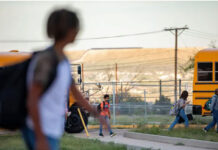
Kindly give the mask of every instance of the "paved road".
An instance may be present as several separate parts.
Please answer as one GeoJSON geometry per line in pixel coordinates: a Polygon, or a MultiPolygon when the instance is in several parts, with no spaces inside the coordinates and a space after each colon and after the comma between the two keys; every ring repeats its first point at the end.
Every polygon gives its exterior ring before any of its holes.
{"type": "MultiPolygon", "coordinates": [[[[135,150],[139,150],[142,148],[151,148],[155,150],[155,149],[166,150],[205,150],[207,149],[202,149],[193,147],[189,147],[184,145],[174,145],[165,143],[161,143],[149,141],[141,140],[137,140],[124,137],[123,138],[123,133],[128,130],[122,129],[118,129],[114,130],[117,135],[113,137],[110,137],[106,131],[104,138],[98,136],[98,130],[94,129],[96,130],[91,130],[89,131],[90,137],[88,137],[90,139],[97,139],[103,142],[112,142],[120,144],[128,145],[128,149],[132,149],[134,147],[135,150]]],[[[75,134],[76,137],[84,138],[88,138],[86,137],[86,134],[85,133],[81,133],[79,134],[75,134]]]]}

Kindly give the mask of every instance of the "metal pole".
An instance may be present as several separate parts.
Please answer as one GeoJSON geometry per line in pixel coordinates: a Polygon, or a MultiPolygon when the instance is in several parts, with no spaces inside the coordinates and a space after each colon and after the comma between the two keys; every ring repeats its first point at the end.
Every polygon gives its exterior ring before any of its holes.
{"type": "Polygon", "coordinates": [[[159,83],[160,87],[160,94],[159,92],[160,96],[159,94],[159,100],[161,100],[162,92],[162,82],[161,79],[159,83]]]}
{"type": "Polygon", "coordinates": [[[179,79],[179,97],[181,94],[181,89],[182,83],[181,79],[179,79]]]}
{"type": "Polygon", "coordinates": [[[121,96],[120,100],[123,101],[123,85],[121,81],[121,96]]]}
{"type": "Polygon", "coordinates": [[[147,115],[146,106],[147,105],[146,102],[146,90],[144,90],[144,104],[145,108],[145,112],[144,116],[145,114],[144,119],[145,119],[147,115]]]}
{"type": "Polygon", "coordinates": [[[175,103],[177,100],[177,50],[178,52],[177,45],[178,47],[177,43],[178,39],[177,41],[178,33],[178,29],[175,29],[175,87],[174,91],[175,99],[175,103]]]}
{"type": "Polygon", "coordinates": [[[116,104],[118,104],[118,95],[117,97],[118,90],[117,86],[118,78],[118,73],[117,75],[118,70],[117,63],[115,65],[115,70],[116,84],[116,104]]]}
{"type": "Polygon", "coordinates": [[[84,65],[82,63],[82,81],[84,82],[85,81],[84,78],[84,65]]]}
{"type": "Polygon", "coordinates": [[[188,91],[188,83],[186,83],[185,86],[185,90],[188,91]]]}
{"type": "Polygon", "coordinates": [[[116,112],[115,105],[115,96],[116,98],[115,89],[115,83],[112,83],[113,89],[113,123],[115,126],[116,120],[115,116],[116,117],[115,113],[116,114],[115,110],[116,112]]]}
{"type": "Polygon", "coordinates": [[[80,109],[81,108],[77,108],[77,110],[79,114],[81,120],[86,133],[87,137],[89,137],[89,134],[86,126],[82,115],[80,109]]]}

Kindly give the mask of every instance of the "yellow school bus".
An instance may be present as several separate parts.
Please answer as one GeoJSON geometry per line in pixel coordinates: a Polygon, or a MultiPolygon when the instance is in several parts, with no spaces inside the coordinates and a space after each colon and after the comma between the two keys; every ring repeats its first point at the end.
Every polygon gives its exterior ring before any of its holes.
{"type": "Polygon", "coordinates": [[[208,100],[210,98],[214,95],[214,92],[217,87],[218,89],[218,49],[205,49],[198,52],[195,57],[194,68],[193,88],[193,114],[201,115],[204,116],[211,115],[211,112],[204,109],[205,104],[208,100]]]}
{"type": "MultiPolygon", "coordinates": [[[[83,131],[84,127],[82,124],[80,117],[77,110],[78,106],[76,105],[76,101],[71,92],[69,92],[69,98],[68,105],[70,112],[71,110],[71,115],[69,116],[68,117],[70,121],[67,121],[65,128],[66,132],[71,133],[77,133],[83,131]]],[[[26,53],[20,52],[17,50],[13,50],[9,52],[0,52],[0,70],[5,66],[12,65],[23,61],[31,57],[32,54],[30,53],[26,53]]],[[[88,122],[88,118],[89,114],[82,109],[80,109],[85,123],[87,126],[88,122]]]]}
{"type": "Polygon", "coordinates": [[[10,52],[1,52],[0,55],[0,67],[1,67],[14,64],[17,63],[18,63],[29,58],[30,58],[31,54],[29,53],[22,53],[15,50],[14,50],[10,52]]]}

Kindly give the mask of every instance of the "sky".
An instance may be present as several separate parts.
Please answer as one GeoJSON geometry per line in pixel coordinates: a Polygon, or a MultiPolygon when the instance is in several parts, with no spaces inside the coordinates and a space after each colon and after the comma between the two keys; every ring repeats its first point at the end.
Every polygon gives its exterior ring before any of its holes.
{"type": "Polygon", "coordinates": [[[57,8],[67,8],[75,11],[78,13],[81,23],[81,29],[76,41],[72,44],[65,48],[68,50],[84,50],[94,48],[98,48],[131,47],[156,48],[174,48],[174,35],[168,31],[164,31],[162,29],[172,27],[183,27],[186,25],[190,28],[179,35],[179,47],[208,47],[209,43],[213,40],[218,46],[218,1],[210,2],[205,1],[197,2],[191,1],[173,2],[157,1],[153,2],[147,1],[122,1],[118,2],[112,1],[40,1],[0,1],[0,52],[16,49],[20,51],[31,51],[45,48],[51,44],[51,41],[47,38],[45,28],[47,19],[50,12],[57,8]],[[87,40],[87,38],[104,37],[108,37],[120,35],[124,35],[140,33],[154,32],[152,31],[162,31],[158,33],[140,35],[138,36],[127,36],[119,38],[95,39],[87,40]]]}

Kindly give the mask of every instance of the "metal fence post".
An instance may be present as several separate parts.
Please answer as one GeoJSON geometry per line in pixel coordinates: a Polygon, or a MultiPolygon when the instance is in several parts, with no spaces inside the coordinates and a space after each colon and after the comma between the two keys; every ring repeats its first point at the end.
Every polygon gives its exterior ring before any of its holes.
{"type": "Polygon", "coordinates": [[[181,89],[182,83],[181,79],[179,79],[179,97],[181,94],[181,89]]]}
{"type": "Polygon", "coordinates": [[[188,84],[189,83],[186,83],[185,86],[185,90],[188,91],[188,87],[189,89],[188,84]]]}
{"type": "Polygon", "coordinates": [[[116,111],[115,106],[116,108],[115,103],[116,97],[115,88],[115,84],[113,81],[112,85],[113,89],[113,125],[117,124],[116,123],[116,111]]]}
{"type": "Polygon", "coordinates": [[[121,81],[121,90],[120,97],[120,101],[123,101],[123,85],[121,81]]]}
{"type": "Polygon", "coordinates": [[[146,90],[144,90],[144,101],[145,113],[144,111],[145,115],[144,113],[144,119],[145,119],[147,115],[146,104],[146,90]]]}
{"type": "Polygon", "coordinates": [[[132,109],[131,108],[131,104],[129,102],[128,107],[129,116],[131,116],[131,123],[135,122],[134,121],[133,116],[133,112],[135,111],[131,110],[135,108],[133,108],[134,105],[132,105],[132,109]]]}
{"type": "Polygon", "coordinates": [[[160,90],[159,88],[160,92],[159,90],[160,94],[159,92],[160,95],[159,96],[159,100],[161,100],[162,92],[162,81],[160,79],[159,84],[160,88],[159,86],[160,90]]]}

